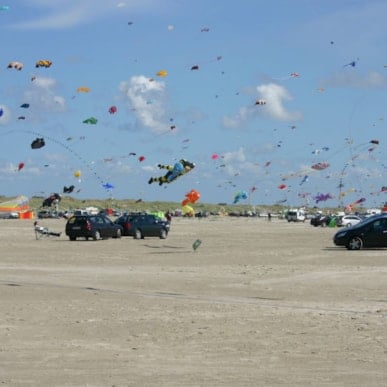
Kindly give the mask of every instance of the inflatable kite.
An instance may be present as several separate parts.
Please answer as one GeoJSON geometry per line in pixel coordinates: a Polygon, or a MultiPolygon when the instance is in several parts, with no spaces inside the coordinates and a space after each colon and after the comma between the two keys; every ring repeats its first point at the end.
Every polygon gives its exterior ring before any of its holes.
{"type": "Polygon", "coordinates": [[[86,124],[90,124],[94,125],[97,124],[98,120],[98,119],[94,117],[89,117],[91,118],[88,118],[82,121],[82,122],[86,124]]]}
{"type": "Polygon", "coordinates": [[[45,199],[44,200],[42,204],[42,207],[52,207],[50,206],[54,203],[59,203],[61,201],[61,197],[58,193],[54,193],[45,199]]]}
{"type": "Polygon", "coordinates": [[[36,138],[31,144],[31,148],[34,149],[38,149],[43,147],[44,145],[45,147],[45,142],[43,138],[36,138]]]}
{"type": "Polygon", "coordinates": [[[15,61],[13,61],[8,64],[7,68],[13,68],[20,71],[21,70],[23,69],[23,63],[15,61]]]}
{"type": "Polygon", "coordinates": [[[193,204],[197,202],[196,201],[200,199],[200,193],[197,191],[193,189],[192,190],[188,192],[185,196],[186,197],[181,203],[183,207],[189,204],[189,203],[193,204]]]}
{"type": "Polygon", "coordinates": [[[160,186],[165,183],[171,183],[179,177],[187,173],[195,168],[195,164],[188,161],[184,159],[182,159],[173,165],[166,165],[158,164],[158,168],[162,169],[166,169],[168,172],[163,176],[157,177],[153,177],[149,179],[148,184],[152,184],[153,183],[158,182],[160,186]]]}
{"type": "Polygon", "coordinates": [[[233,203],[234,204],[238,203],[239,201],[244,200],[248,198],[248,194],[247,191],[239,191],[241,192],[237,192],[234,198],[233,203]]]}
{"type": "Polygon", "coordinates": [[[48,60],[40,60],[36,62],[35,67],[37,68],[42,67],[49,68],[52,64],[52,62],[48,60]]]}
{"type": "Polygon", "coordinates": [[[63,193],[72,193],[74,191],[75,187],[74,185],[70,185],[69,187],[64,186],[63,189],[63,193]]]}

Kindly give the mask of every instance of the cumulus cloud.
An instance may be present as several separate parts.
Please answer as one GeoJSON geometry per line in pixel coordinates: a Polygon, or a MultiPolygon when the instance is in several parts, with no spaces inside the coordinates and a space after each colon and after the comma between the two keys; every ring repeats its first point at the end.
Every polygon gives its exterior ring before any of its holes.
{"type": "Polygon", "coordinates": [[[286,109],[283,102],[292,100],[291,96],[287,89],[282,86],[275,83],[271,83],[269,84],[261,85],[256,88],[260,96],[260,98],[266,100],[266,105],[264,105],[264,112],[272,118],[277,120],[286,121],[297,121],[302,117],[300,112],[291,112],[286,109]]]}
{"type": "Polygon", "coordinates": [[[165,87],[165,83],[155,80],[151,80],[147,77],[142,75],[138,76],[134,76],[128,81],[120,82],[119,89],[127,98],[130,106],[137,119],[140,126],[150,129],[152,133],[159,134],[169,131],[168,120],[166,116],[165,105],[166,96],[165,87]]]}
{"type": "Polygon", "coordinates": [[[250,120],[258,115],[266,116],[275,120],[284,121],[296,121],[302,119],[302,113],[295,111],[289,111],[285,106],[285,102],[293,99],[287,89],[282,86],[275,83],[270,83],[268,84],[264,84],[256,87],[257,94],[257,99],[261,99],[265,101],[266,105],[243,107],[240,108],[236,115],[232,117],[228,116],[223,117],[223,123],[226,127],[233,128],[239,128],[241,127],[250,120]]]}
{"type": "Polygon", "coordinates": [[[28,103],[37,108],[57,112],[66,111],[66,101],[64,97],[55,94],[55,89],[57,85],[56,80],[51,78],[42,77],[40,78],[36,78],[31,84],[30,88],[24,92],[23,99],[28,103]]]}

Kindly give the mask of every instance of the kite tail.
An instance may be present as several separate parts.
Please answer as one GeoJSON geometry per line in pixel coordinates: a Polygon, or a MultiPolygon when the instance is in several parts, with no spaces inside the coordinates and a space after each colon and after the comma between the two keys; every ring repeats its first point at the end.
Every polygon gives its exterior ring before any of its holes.
{"type": "Polygon", "coordinates": [[[158,168],[163,169],[167,169],[168,171],[172,171],[174,167],[175,166],[169,165],[158,164],[158,168]]]}
{"type": "Polygon", "coordinates": [[[164,183],[168,183],[169,182],[167,177],[165,176],[162,176],[158,177],[153,177],[149,179],[148,184],[150,184],[158,182],[160,186],[164,183]]]}

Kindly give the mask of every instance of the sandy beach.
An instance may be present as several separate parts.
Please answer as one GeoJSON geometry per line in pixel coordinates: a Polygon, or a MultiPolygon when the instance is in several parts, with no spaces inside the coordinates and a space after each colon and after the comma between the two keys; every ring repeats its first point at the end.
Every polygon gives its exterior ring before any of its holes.
{"type": "Polygon", "coordinates": [[[312,227],[308,222],[294,224],[276,218],[269,222],[264,218],[211,217],[202,219],[173,218],[170,236],[165,240],[154,238],[135,240],[130,237],[97,241],[71,241],[64,235],[65,219],[42,219],[42,224],[62,233],[61,237],[36,240],[31,220],[0,220],[1,259],[0,294],[1,303],[0,332],[0,384],[6,386],[309,386],[387,386],[387,249],[350,251],[333,246],[332,237],[337,229],[312,227]],[[195,252],[191,244],[198,238],[202,243],[195,252]]]}

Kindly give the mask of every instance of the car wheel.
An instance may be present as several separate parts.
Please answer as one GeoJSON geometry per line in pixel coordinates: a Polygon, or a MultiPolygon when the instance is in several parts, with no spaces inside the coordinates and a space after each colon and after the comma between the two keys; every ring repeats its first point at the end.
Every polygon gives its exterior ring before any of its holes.
{"type": "Polygon", "coordinates": [[[93,238],[93,240],[97,240],[101,239],[101,236],[99,231],[97,229],[94,233],[93,238]]]}
{"type": "Polygon", "coordinates": [[[69,240],[71,241],[75,241],[76,239],[76,237],[74,236],[69,236],[69,240]]]}
{"type": "Polygon", "coordinates": [[[137,229],[136,229],[134,233],[134,239],[141,239],[142,237],[142,235],[141,230],[137,229]]]}
{"type": "Polygon", "coordinates": [[[167,237],[167,231],[164,229],[162,229],[160,233],[160,239],[166,239],[167,237]]]}
{"type": "Polygon", "coordinates": [[[349,241],[347,246],[348,250],[360,250],[363,246],[363,240],[359,237],[352,237],[349,241]]]}

